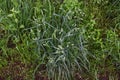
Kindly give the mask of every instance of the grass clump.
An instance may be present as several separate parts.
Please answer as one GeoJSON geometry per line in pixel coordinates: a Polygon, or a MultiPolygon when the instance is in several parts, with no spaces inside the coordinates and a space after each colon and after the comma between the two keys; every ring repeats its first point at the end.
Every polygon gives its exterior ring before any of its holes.
{"type": "Polygon", "coordinates": [[[119,74],[120,68],[120,49],[119,18],[119,7],[120,2],[117,0],[114,1],[110,0],[90,0],[92,1],[84,0],[75,0],[74,2],[71,0],[43,0],[45,1],[39,0],[10,0],[0,0],[0,58],[0,79],[4,80],[8,79],[17,80],[57,80],[104,80],[102,79],[109,80],[120,80],[119,74]]]}

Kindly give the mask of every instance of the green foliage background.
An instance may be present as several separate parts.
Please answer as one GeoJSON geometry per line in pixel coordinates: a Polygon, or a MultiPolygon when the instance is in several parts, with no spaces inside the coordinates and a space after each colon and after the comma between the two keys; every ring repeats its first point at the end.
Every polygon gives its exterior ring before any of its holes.
{"type": "Polygon", "coordinates": [[[76,73],[85,80],[99,80],[103,76],[107,77],[111,80],[119,80],[120,62],[120,22],[119,24],[120,18],[120,1],[118,0],[60,0],[0,0],[0,78],[5,78],[5,80],[16,80],[18,76],[22,76],[24,80],[28,80],[35,79],[37,71],[50,79],[55,80],[75,80],[76,73]],[[20,74],[16,74],[17,72],[13,69],[17,67],[15,66],[19,66],[21,70],[20,74]],[[42,71],[39,70],[42,64],[45,64],[46,69],[42,71]],[[21,65],[24,65],[22,70],[21,65]]]}

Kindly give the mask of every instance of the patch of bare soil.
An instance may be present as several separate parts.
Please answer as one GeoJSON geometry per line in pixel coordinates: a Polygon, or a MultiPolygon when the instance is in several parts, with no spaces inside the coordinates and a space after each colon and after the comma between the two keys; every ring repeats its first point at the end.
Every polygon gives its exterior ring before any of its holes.
{"type": "Polygon", "coordinates": [[[38,70],[35,75],[35,80],[49,80],[46,73],[46,64],[41,64],[39,68],[38,69],[38,70]]]}

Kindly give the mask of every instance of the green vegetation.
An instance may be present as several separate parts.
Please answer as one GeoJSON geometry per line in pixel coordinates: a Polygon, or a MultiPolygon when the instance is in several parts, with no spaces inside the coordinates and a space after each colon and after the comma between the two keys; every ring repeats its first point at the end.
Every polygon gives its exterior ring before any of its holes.
{"type": "Polygon", "coordinates": [[[0,0],[0,80],[119,80],[120,78],[120,14],[119,16],[120,10],[120,0],[0,0]]]}

